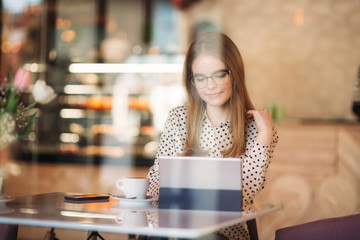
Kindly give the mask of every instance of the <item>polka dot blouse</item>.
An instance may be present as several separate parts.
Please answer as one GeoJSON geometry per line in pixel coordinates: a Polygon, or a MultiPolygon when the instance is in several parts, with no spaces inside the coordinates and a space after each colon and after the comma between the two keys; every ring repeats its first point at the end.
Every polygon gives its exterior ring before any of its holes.
{"type": "MultiPolygon", "coordinates": [[[[242,181],[243,197],[243,209],[251,210],[254,197],[264,186],[266,181],[265,174],[271,160],[275,146],[278,140],[276,130],[274,130],[273,140],[271,145],[267,146],[255,141],[255,139],[258,133],[255,122],[251,120],[246,127],[246,153],[239,158],[243,160],[243,177],[242,181]]],[[[160,184],[159,177],[159,167],[158,156],[163,155],[173,156],[181,154],[185,147],[186,130],[187,106],[180,106],[170,110],[165,126],[164,130],[160,138],[159,145],[154,164],[150,169],[148,175],[150,181],[148,194],[154,196],[158,196],[160,184]]],[[[208,157],[223,157],[221,151],[229,148],[233,143],[233,137],[229,129],[230,125],[230,121],[212,127],[206,113],[204,115],[200,138],[200,146],[205,150],[209,150],[208,157]]],[[[249,239],[249,234],[245,222],[222,229],[218,233],[225,236],[230,239],[249,239]]]]}

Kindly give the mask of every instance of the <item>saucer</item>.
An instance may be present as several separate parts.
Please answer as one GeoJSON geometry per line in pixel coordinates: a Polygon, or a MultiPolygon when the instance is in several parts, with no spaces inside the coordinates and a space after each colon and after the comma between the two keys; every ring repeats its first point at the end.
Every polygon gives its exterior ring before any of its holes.
{"type": "Polygon", "coordinates": [[[123,196],[121,196],[111,195],[111,199],[112,198],[119,201],[119,205],[137,206],[151,205],[152,202],[158,200],[158,197],[148,196],[144,199],[139,199],[127,198],[123,196]]]}
{"type": "Polygon", "coordinates": [[[117,211],[121,210],[122,211],[151,211],[156,210],[158,209],[151,204],[139,205],[135,205],[133,204],[129,205],[122,203],[119,202],[119,204],[115,206],[110,207],[110,209],[117,211]]]}

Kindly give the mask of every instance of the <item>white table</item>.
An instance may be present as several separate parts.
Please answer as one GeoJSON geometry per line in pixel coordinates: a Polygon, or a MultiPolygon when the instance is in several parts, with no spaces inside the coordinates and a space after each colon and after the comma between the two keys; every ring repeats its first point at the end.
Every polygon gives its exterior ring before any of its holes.
{"type": "Polygon", "coordinates": [[[264,210],[259,210],[255,212],[227,212],[209,211],[171,210],[159,209],[151,205],[129,206],[123,206],[119,205],[117,200],[111,199],[106,202],[78,203],[69,203],[64,200],[65,193],[49,193],[47,194],[19,197],[0,206],[0,223],[31,226],[69,229],[128,234],[135,234],[157,236],[180,238],[196,238],[213,232],[221,228],[269,214],[280,209],[278,206],[269,206],[264,210]]]}

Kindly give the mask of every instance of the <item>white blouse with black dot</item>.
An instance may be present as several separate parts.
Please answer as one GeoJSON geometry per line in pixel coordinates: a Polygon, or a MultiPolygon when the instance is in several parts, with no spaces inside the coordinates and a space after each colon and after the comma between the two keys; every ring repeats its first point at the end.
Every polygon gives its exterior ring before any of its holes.
{"type": "MultiPolygon", "coordinates": [[[[273,151],[278,140],[277,132],[274,128],[273,140],[271,144],[267,146],[255,141],[258,132],[254,120],[252,120],[247,124],[246,131],[246,152],[239,158],[243,160],[243,177],[242,181],[243,197],[243,209],[251,210],[254,197],[264,186],[266,181],[265,174],[273,155],[273,151]]],[[[168,118],[165,124],[165,127],[160,139],[159,145],[154,164],[149,170],[148,177],[150,180],[148,195],[158,196],[160,184],[159,175],[159,167],[158,156],[163,155],[173,156],[181,154],[185,147],[187,110],[187,106],[180,106],[170,110],[168,118]]],[[[209,150],[208,157],[223,157],[221,151],[229,148],[233,143],[233,137],[229,129],[230,121],[220,124],[214,127],[210,125],[210,121],[205,113],[200,136],[200,146],[205,150],[209,150]]],[[[218,233],[225,236],[230,239],[249,239],[249,235],[248,230],[245,224],[238,224],[220,230],[218,233]]]]}

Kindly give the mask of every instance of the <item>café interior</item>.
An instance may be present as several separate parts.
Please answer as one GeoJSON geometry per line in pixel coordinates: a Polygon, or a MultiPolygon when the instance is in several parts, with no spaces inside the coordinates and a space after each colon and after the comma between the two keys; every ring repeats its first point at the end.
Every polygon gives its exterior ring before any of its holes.
{"type": "MultiPolygon", "coordinates": [[[[273,122],[280,138],[267,174],[267,185],[255,199],[255,205],[277,204],[283,207],[278,212],[256,219],[259,239],[273,239],[277,229],[323,219],[360,213],[360,126],[359,122],[360,90],[360,6],[359,0],[269,0],[60,0],[2,0],[0,5],[1,33],[0,70],[2,74],[14,73],[22,67],[31,73],[31,86],[40,78],[55,90],[56,96],[50,103],[35,106],[34,127],[25,139],[20,139],[0,148],[1,192],[12,197],[53,192],[65,192],[113,194],[120,192],[115,185],[116,180],[124,176],[146,176],[149,168],[153,163],[163,125],[171,108],[185,103],[186,97],[182,84],[182,67],[187,47],[197,34],[207,31],[225,32],[237,45],[245,62],[246,83],[252,100],[257,109],[266,108],[272,112],[273,122]]],[[[42,239],[49,228],[18,226],[18,240],[42,239]]],[[[85,239],[88,231],[56,229],[58,239],[85,239]]],[[[127,235],[103,233],[104,239],[129,239],[127,235]]]]}

